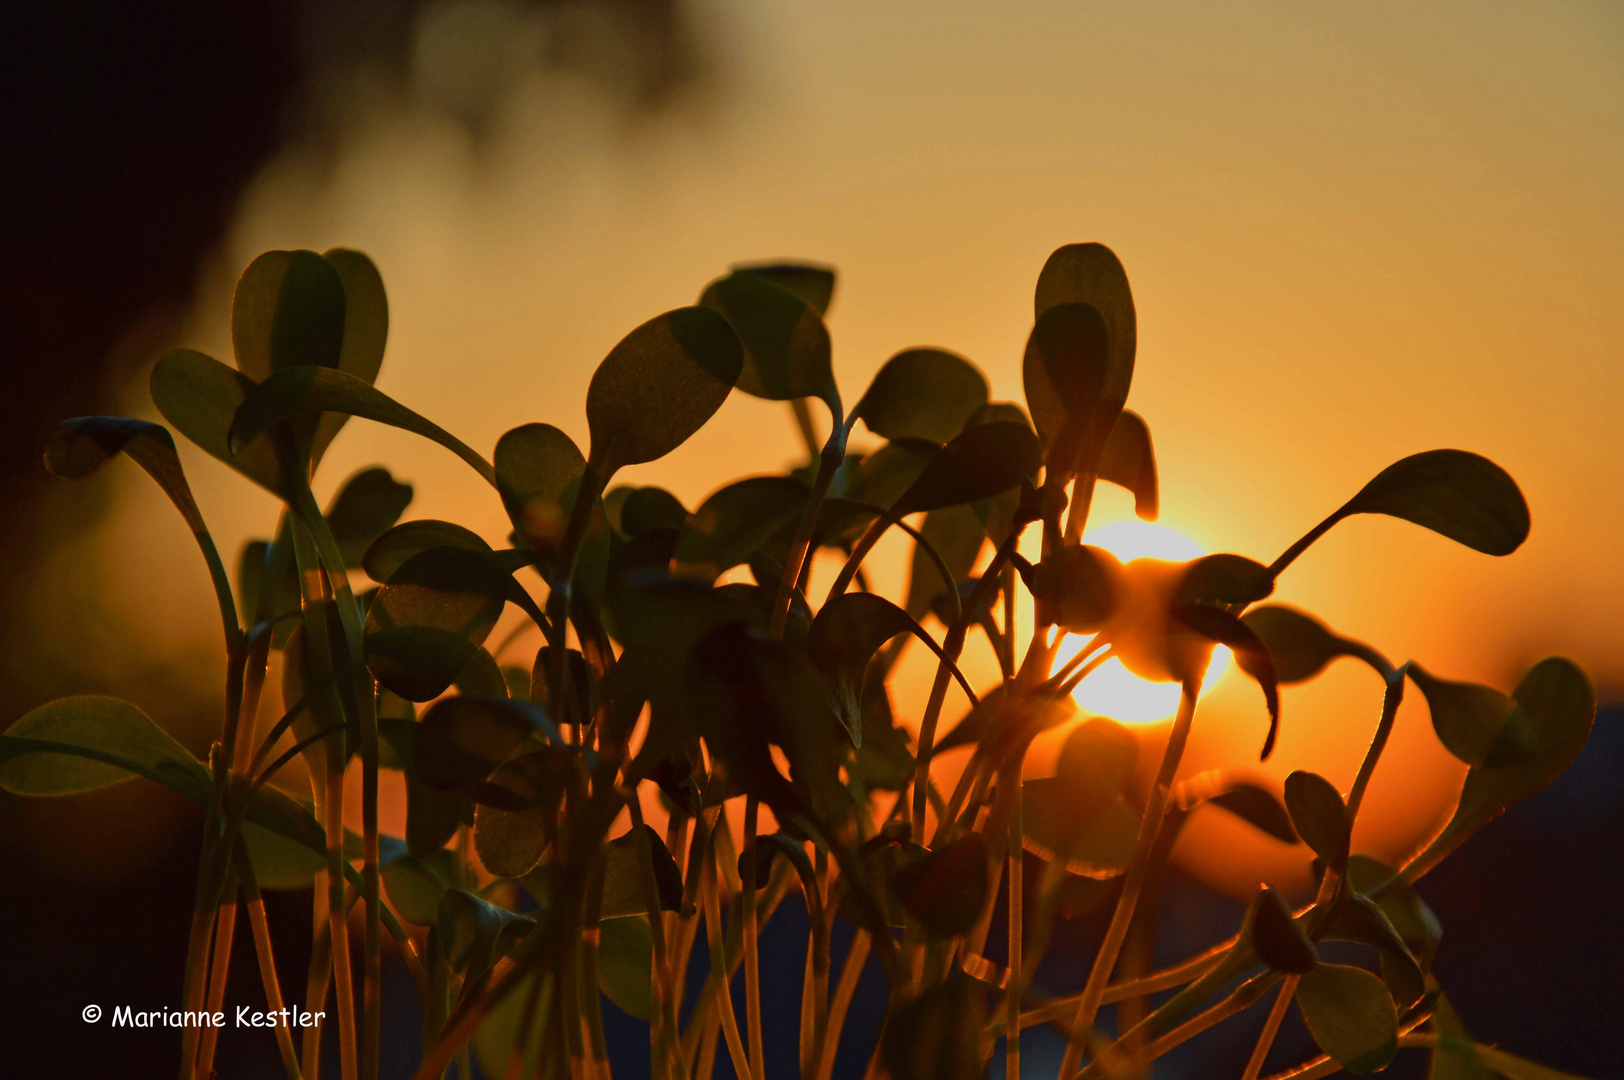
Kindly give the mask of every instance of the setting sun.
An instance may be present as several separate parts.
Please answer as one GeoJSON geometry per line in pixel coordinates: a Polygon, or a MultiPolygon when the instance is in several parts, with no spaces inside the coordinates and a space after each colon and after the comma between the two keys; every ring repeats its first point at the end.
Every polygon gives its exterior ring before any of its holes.
{"type": "MultiPolygon", "coordinates": [[[[1101,715],[1126,723],[1151,723],[1171,717],[1177,709],[1180,692],[1176,682],[1152,682],[1129,671],[1117,657],[1110,658],[1086,678],[1072,694],[1084,714],[1101,715]]],[[[1164,526],[1137,520],[1122,520],[1084,533],[1083,542],[1109,551],[1124,563],[1141,558],[1182,563],[1207,554],[1198,543],[1181,533],[1164,526]]],[[[1209,690],[1231,665],[1231,651],[1221,646],[1216,649],[1202,682],[1203,691],[1209,690]]],[[[1072,660],[1085,639],[1070,634],[1062,643],[1056,658],[1057,668],[1072,660]]]]}

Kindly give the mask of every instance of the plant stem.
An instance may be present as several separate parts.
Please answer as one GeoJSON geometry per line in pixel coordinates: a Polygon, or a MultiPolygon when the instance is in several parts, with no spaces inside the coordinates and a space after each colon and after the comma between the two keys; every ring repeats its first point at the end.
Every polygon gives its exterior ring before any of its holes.
{"type": "Polygon", "coordinates": [[[706,880],[702,887],[705,897],[705,916],[711,962],[712,982],[720,999],[718,1008],[722,1030],[725,1036],[736,1075],[740,1080],[751,1075],[751,1064],[739,1032],[730,989],[730,969],[724,945],[720,906],[720,876],[717,872],[715,846],[705,861],[706,880]]]}
{"type": "Polygon", "coordinates": [[[638,794],[634,789],[627,800],[632,826],[634,842],[642,869],[643,884],[648,905],[652,944],[651,988],[653,993],[653,1015],[651,1025],[651,1048],[655,1058],[654,1073],[679,1080],[688,1074],[679,1041],[674,997],[671,989],[665,923],[652,857],[652,847],[648,839],[638,794]]]}
{"type": "Polygon", "coordinates": [[[741,904],[744,936],[746,1005],[751,1080],[765,1080],[765,1071],[761,1013],[756,868],[758,855],[756,834],[758,825],[759,801],[754,795],[746,795],[744,826],[744,848],[741,869],[741,904]]]}
{"type": "MultiPolygon", "coordinates": [[[[245,843],[239,836],[235,843],[235,858],[250,924],[268,1010],[274,1013],[281,1012],[285,1007],[275,964],[274,955],[263,900],[245,843]]],[[[301,1074],[289,1027],[278,1023],[272,1030],[289,1080],[301,1080],[301,1074]]]]}
{"type": "Polygon", "coordinates": [[[859,929],[855,935],[845,960],[830,1008],[828,1026],[821,1044],[816,1080],[830,1080],[846,1016],[871,948],[871,936],[869,931],[859,929]]]}
{"type": "MultiPolygon", "coordinates": [[[[822,504],[837,470],[844,461],[844,439],[840,424],[836,421],[829,442],[818,457],[819,463],[811,494],[801,516],[777,590],[770,620],[769,633],[774,638],[782,638],[795,588],[809,557],[811,540],[822,504]]],[[[804,409],[804,402],[798,402],[804,409]]]]}
{"type": "Polygon", "coordinates": [[[1286,1014],[1300,979],[1300,975],[1288,975],[1282,983],[1251,1055],[1243,1072],[1242,1080],[1257,1080],[1265,1060],[1286,1014]]]}
{"type": "Polygon", "coordinates": [[[1008,994],[1005,1031],[1006,1045],[1005,1077],[1009,1080],[1018,1080],[1021,1075],[1020,994],[1017,988],[1024,986],[1023,963],[1024,852],[1023,847],[1023,812],[1021,801],[1017,796],[1010,820],[1006,874],[1008,879],[1007,952],[1009,967],[1007,977],[1008,994]]]}
{"type": "MultiPolygon", "coordinates": [[[[215,912],[214,947],[205,1010],[212,1014],[221,1010],[227,986],[235,933],[237,910],[237,880],[235,870],[228,868],[226,886],[215,912]]],[[[196,1072],[205,1078],[213,1073],[213,1061],[219,1029],[209,1025],[202,1030],[196,1072]]]]}
{"type": "Polygon", "coordinates": [[[1079,1002],[1059,1074],[1060,1080],[1070,1080],[1078,1071],[1087,1036],[1091,1033],[1104,991],[1130,924],[1139,895],[1148,873],[1156,838],[1169,805],[1171,786],[1188,738],[1200,684],[1199,675],[1186,676],[1182,689],[1179,709],[1141,825],[1134,853],[1127,869],[1123,890],[1079,1002]]]}

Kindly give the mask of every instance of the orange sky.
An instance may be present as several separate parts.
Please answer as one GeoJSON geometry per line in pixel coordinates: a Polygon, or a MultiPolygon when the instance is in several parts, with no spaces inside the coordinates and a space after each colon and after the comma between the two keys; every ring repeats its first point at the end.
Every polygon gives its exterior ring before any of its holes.
{"type": "MultiPolygon", "coordinates": [[[[1164,521],[1207,547],[1269,559],[1392,460],[1416,450],[1453,445],[1487,453],[1518,477],[1533,509],[1533,535],[1512,558],[1491,560],[1399,522],[1363,518],[1340,526],[1283,577],[1278,598],[1316,610],[1333,626],[1440,673],[1508,685],[1539,655],[1566,651],[1615,688],[1624,682],[1616,614],[1624,597],[1624,460],[1616,430],[1624,397],[1624,15],[1608,4],[1132,5],[898,3],[698,5],[719,43],[721,74],[708,106],[625,130],[588,91],[558,79],[527,85],[479,155],[454,128],[422,114],[385,116],[324,166],[290,151],[259,180],[204,285],[186,342],[226,358],[228,290],[246,260],[267,247],[359,246],[380,264],[392,301],[391,344],[379,386],[482,449],[515,424],[544,419],[585,440],[583,393],[595,363],[625,331],[658,311],[690,302],[731,261],[789,255],[835,262],[843,273],[830,322],[847,402],[885,358],[907,345],[945,345],[976,360],[1001,398],[1020,398],[1019,362],[1038,268],[1058,244],[1102,240],[1124,259],[1137,301],[1141,339],[1132,406],[1150,421],[1162,472],[1164,521]]],[[[182,529],[148,486],[126,477],[97,548],[127,575],[115,604],[164,612],[145,639],[162,652],[213,650],[208,589],[182,529]]],[[[337,440],[323,472],[326,486],[378,460],[419,486],[413,515],[455,517],[498,539],[507,530],[498,501],[458,461],[412,437],[356,422],[337,440]]],[[[785,407],[734,396],[709,431],[627,479],[666,484],[692,504],[727,478],[779,468],[797,449],[785,407]]],[[[1371,679],[1338,668],[1325,686],[1287,693],[1279,772],[1311,763],[1321,731],[1342,757],[1322,769],[1345,785],[1380,700],[1371,679]]],[[[1420,711],[1407,710],[1395,742],[1409,754],[1371,792],[1395,806],[1391,835],[1407,840],[1438,811],[1448,777],[1420,711]]],[[[270,529],[274,505],[195,453],[186,464],[223,550],[270,529]]],[[[1238,728],[1261,727],[1255,688],[1225,680],[1238,728]]]]}

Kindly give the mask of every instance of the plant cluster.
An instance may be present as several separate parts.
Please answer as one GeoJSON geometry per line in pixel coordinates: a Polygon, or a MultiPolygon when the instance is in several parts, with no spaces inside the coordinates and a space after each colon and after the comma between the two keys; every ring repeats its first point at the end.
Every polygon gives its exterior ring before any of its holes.
{"type": "MultiPolygon", "coordinates": [[[[1284,1015],[1295,1004],[1324,1054],[1281,1075],[1381,1070],[1406,1046],[1430,1051],[1435,1078],[1553,1075],[1469,1038],[1430,970],[1441,928],[1410,886],[1483,824],[1560,773],[1584,745],[1595,709],[1587,677],[1566,659],[1542,660],[1507,694],[1392,660],[1269,598],[1280,575],[1328,528],[1356,513],[1398,516],[1491,556],[1513,552],[1530,528],[1522,493],[1496,464],[1458,449],[1417,454],[1390,466],[1269,565],[1227,553],[1183,563],[1121,562],[1080,540],[1100,480],[1130,488],[1142,517],[1157,514],[1157,476],[1148,426],[1125,406],[1135,361],[1135,312],[1125,272],[1107,247],[1063,246],[1042,267],[1024,365],[1025,406],[991,400],[981,371],[948,351],[914,348],[889,359],[849,411],[831,373],[827,312],[835,274],[812,265],[743,266],[707,286],[698,305],[663,313],[630,332],[597,367],[587,394],[588,452],[545,422],[507,431],[489,459],[375,388],[389,320],[380,275],[359,252],[268,252],[247,267],[232,302],[235,369],[189,349],[165,354],[151,373],[151,396],[172,428],[284,502],[279,522],[228,574],[190,492],[168,427],[123,417],[66,420],[45,451],[52,473],[82,478],[122,452],[156,479],[189,525],[211,573],[225,635],[224,722],[207,760],[197,760],[136,706],[110,697],[68,697],[30,712],[0,737],[0,787],[55,797],[143,775],[201,804],[207,815],[186,966],[184,1010],[215,1011],[222,1003],[236,919],[249,919],[269,1010],[283,1010],[262,890],[313,887],[312,956],[302,1006],[332,1019],[274,1034],[288,1077],[316,1077],[323,1029],[334,1028],[345,1080],[378,1076],[384,948],[399,950],[422,998],[423,1080],[477,1057],[486,1076],[607,1077],[602,998],[648,1021],[655,1076],[708,1077],[723,1054],[739,1076],[765,1080],[758,932],[794,892],[810,913],[798,1052],[802,1077],[829,1080],[860,970],[873,957],[891,991],[869,1074],[909,1080],[981,1076],[1002,1041],[1008,1076],[1021,1075],[1022,1029],[1050,1023],[1068,1036],[1060,1077],[1138,1077],[1164,1052],[1273,994],[1245,1080],[1256,1078],[1284,1015]],[[1274,743],[1281,685],[1310,680],[1341,656],[1370,667],[1384,688],[1368,754],[1347,793],[1313,772],[1292,773],[1280,800],[1256,786],[1177,775],[1205,669],[1219,644],[1261,688],[1274,743]],[[1167,970],[1146,969],[1158,892],[1180,824],[1206,801],[1313,853],[1318,893],[1300,909],[1262,888],[1232,938],[1167,970]],[[1454,814],[1419,852],[1393,867],[1352,850],[1350,831],[1408,685],[1421,691],[1442,744],[1470,767],[1454,814]],[[310,490],[323,451],[352,415],[415,432],[459,456],[493,491],[513,525],[503,548],[447,520],[401,520],[413,491],[379,467],[352,476],[324,512],[310,490]],[[663,457],[705,425],[733,390],[790,403],[809,455],[802,468],[730,482],[692,509],[660,487],[610,485],[624,469],[663,457]],[[1115,721],[1076,718],[1071,691],[1109,657],[1183,692],[1153,783],[1134,783],[1139,742],[1115,721]],[[1048,1000],[1031,983],[1060,915],[1109,904],[1113,914],[1080,993],[1048,1000]],[[887,676],[914,639],[936,657],[917,737],[893,720],[887,676]],[[912,538],[912,575],[900,603],[873,591],[863,560],[891,528],[912,538]],[[510,604],[544,641],[527,666],[502,665],[489,637],[510,604]],[[1069,723],[1055,777],[1022,782],[1022,762],[1036,735],[1069,723]],[[408,800],[404,838],[378,831],[379,776],[403,772],[408,800]],[[996,685],[972,687],[958,664],[971,638],[983,636],[1002,669],[996,685]],[[987,959],[994,903],[1007,890],[1007,965],[987,959]],[[931,764],[954,746],[970,753],[952,790],[937,789],[931,764]],[[1369,947],[1365,966],[1325,962],[1318,946],[1335,939],[1369,947]],[[361,775],[360,834],[344,829],[345,771],[361,775]],[[311,775],[308,801],[270,782],[299,757],[311,775]],[[842,565],[826,596],[807,595],[817,553],[842,565]],[[843,964],[831,963],[831,930],[838,914],[857,928],[843,964]],[[944,736],[941,712],[955,682],[973,706],[944,736]],[[280,670],[285,714],[260,717],[267,677],[280,670]],[[639,791],[657,790],[668,815],[662,831],[645,822],[639,791]],[[712,973],[685,1002],[686,973],[697,949],[712,973]],[[1014,618],[1021,590],[1037,614],[1024,641],[1014,618]],[[858,422],[883,442],[869,453],[847,446],[858,422]],[[811,401],[828,410],[830,435],[818,445],[811,401]],[[1017,549],[1028,529],[1042,535],[1037,562],[1017,549]],[[1073,659],[1056,663],[1066,634],[1087,639],[1073,659]],[[1044,864],[1027,896],[1025,859],[1044,864]],[[742,800],[742,832],[722,811],[742,800]]],[[[212,1074],[214,1032],[184,1029],[182,1080],[212,1074]]]]}

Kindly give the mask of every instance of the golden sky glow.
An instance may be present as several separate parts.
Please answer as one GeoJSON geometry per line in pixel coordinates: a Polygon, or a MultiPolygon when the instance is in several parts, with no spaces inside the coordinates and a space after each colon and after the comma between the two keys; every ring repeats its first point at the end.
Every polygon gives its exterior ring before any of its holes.
{"type": "MultiPolygon", "coordinates": [[[[391,293],[391,343],[379,386],[483,450],[513,425],[545,419],[585,441],[583,394],[594,365],[624,332],[656,312],[690,302],[730,262],[789,255],[834,262],[842,274],[831,315],[837,373],[850,403],[885,358],[910,345],[949,346],[982,366],[997,398],[1017,400],[1033,283],[1047,253],[1066,241],[1103,240],[1124,259],[1137,300],[1141,344],[1131,405],[1150,422],[1162,472],[1164,525],[1210,551],[1235,551],[1267,562],[1393,459],[1434,446],[1468,447],[1502,462],[1522,484],[1533,510],[1532,538],[1512,558],[1492,560],[1394,520],[1344,522],[1282,578],[1276,598],[1317,612],[1333,627],[1447,675],[1506,686],[1539,655],[1565,651],[1614,688],[1624,679],[1616,628],[1624,586],[1624,455],[1618,451],[1624,362],[1624,15],[1609,3],[1163,4],[726,3],[698,7],[726,44],[715,110],[609,134],[603,107],[578,88],[540,84],[515,100],[492,145],[476,156],[451,127],[420,115],[387,118],[322,164],[290,153],[258,182],[204,287],[186,343],[228,358],[226,311],[234,274],[266,247],[354,245],[375,257],[391,293]]],[[[121,482],[100,550],[124,574],[115,605],[150,614],[152,648],[205,655],[215,647],[208,587],[182,528],[148,485],[121,482]]],[[[786,408],[734,395],[709,430],[626,480],[667,485],[691,504],[728,479],[781,468],[798,448],[786,408]]],[[[410,436],[355,421],[332,448],[320,488],[379,460],[418,485],[412,516],[455,517],[497,539],[507,532],[499,503],[458,461],[410,436]]],[[[1346,786],[1379,708],[1380,688],[1344,663],[1311,687],[1287,690],[1280,748],[1264,776],[1312,766],[1346,786]]],[[[1441,813],[1458,773],[1409,702],[1360,824],[1374,846],[1407,846],[1441,813]]],[[[1218,678],[1195,723],[1189,770],[1252,762],[1265,720],[1256,687],[1232,672],[1218,678]]],[[[275,506],[198,453],[186,454],[199,499],[225,550],[272,528],[275,506]]],[[[1182,847],[1214,881],[1230,874],[1198,815],[1182,847]]],[[[877,580],[901,584],[904,546],[888,541],[877,551],[877,580]]],[[[1129,512],[1102,496],[1100,541],[1129,512]]],[[[1289,871],[1268,851],[1239,876],[1289,871]]],[[[918,682],[916,649],[899,675],[899,700],[918,682]]],[[[975,656],[975,677],[992,677],[991,657],[975,656]]]]}

